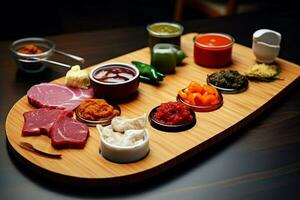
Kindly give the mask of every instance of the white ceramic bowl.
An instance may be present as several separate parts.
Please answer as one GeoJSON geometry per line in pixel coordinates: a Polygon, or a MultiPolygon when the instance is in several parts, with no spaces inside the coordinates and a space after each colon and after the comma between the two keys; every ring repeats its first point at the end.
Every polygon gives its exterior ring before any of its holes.
{"type": "Polygon", "coordinates": [[[98,130],[100,134],[101,150],[101,154],[107,159],[114,162],[121,163],[127,163],[137,161],[143,158],[148,154],[149,150],[149,134],[147,129],[145,127],[144,137],[144,141],[136,145],[130,146],[119,146],[111,144],[105,140],[102,136],[101,132],[98,130]]]}

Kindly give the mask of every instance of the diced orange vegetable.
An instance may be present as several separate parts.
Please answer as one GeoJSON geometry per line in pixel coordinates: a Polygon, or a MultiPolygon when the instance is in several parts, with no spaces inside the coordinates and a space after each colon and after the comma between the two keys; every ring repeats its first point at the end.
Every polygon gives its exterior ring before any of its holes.
{"type": "Polygon", "coordinates": [[[178,94],[179,94],[179,96],[183,99],[187,99],[187,93],[186,93],[182,90],[180,90],[178,94]]]}
{"type": "Polygon", "coordinates": [[[190,104],[195,105],[194,97],[193,93],[189,93],[187,99],[190,104]]]}
{"type": "Polygon", "coordinates": [[[191,81],[188,87],[188,88],[193,87],[200,87],[202,86],[198,83],[194,81],[191,81]]]}
{"type": "Polygon", "coordinates": [[[200,93],[196,93],[195,100],[195,104],[196,106],[200,106],[203,105],[202,95],[200,93]]]}
{"type": "Polygon", "coordinates": [[[206,91],[210,94],[216,94],[217,93],[216,89],[211,86],[205,85],[203,87],[205,91],[206,91]]]}
{"type": "Polygon", "coordinates": [[[188,87],[191,92],[197,92],[202,94],[204,91],[202,85],[199,85],[201,84],[194,82],[196,81],[191,81],[191,82],[188,87]]]}
{"type": "Polygon", "coordinates": [[[203,86],[198,83],[192,80],[188,87],[183,90],[180,90],[179,93],[178,93],[182,100],[192,105],[201,106],[209,106],[213,105],[218,104],[220,100],[219,97],[217,90],[211,86],[205,85],[203,85],[203,86]]]}
{"type": "Polygon", "coordinates": [[[215,98],[212,102],[212,105],[214,105],[218,104],[220,100],[219,97],[220,96],[215,96],[215,98]]]}
{"type": "Polygon", "coordinates": [[[190,89],[189,88],[185,88],[184,91],[184,93],[188,94],[190,91],[190,89]]]}
{"type": "Polygon", "coordinates": [[[203,105],[208,105],[206,106],[211,105],[212,105],[212,101],[215,99],[214,95],[209,94],[207,95],[203,95],[202,98],[203,96],[202,102],[203,100],[203,105]]]}

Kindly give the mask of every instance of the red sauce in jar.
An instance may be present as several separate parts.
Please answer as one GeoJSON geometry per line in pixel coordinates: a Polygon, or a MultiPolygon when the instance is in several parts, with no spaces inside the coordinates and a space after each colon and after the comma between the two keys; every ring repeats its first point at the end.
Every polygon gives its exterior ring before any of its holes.
{"type": "Polygon", "coordinates": [[[234,39],[228,35],[215,33],[208,33],[210,34],[199,35],[195,37],[194,46],[194,59],[196,64],[206,67],[220,67],[231,64],[232,47],[234,42],[234,39]]]}
{"type": "Polygon", "coordinates": [[[165,103],[162,103],[156,110],[156,111],[153,116],[154,120],[155,120],[160,123],[166,125],[178,125],[188,123],[192,121],[193,117],[191,114],[190,109],[188,106],[183,104],[179,102],[169,102],[165,103]]]}

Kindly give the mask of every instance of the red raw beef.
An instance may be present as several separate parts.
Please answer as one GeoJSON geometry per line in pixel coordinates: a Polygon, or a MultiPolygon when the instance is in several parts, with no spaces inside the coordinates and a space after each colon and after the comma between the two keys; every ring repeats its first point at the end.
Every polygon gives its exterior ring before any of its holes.
{"type": "Polygon", "coordinates": [[[89,98],[93,98],[94,94],[94,93],[92,88],[87,89],[71,88],[63,85],[52,83],[40,83],[42,84],[35,85],[30,88],[27,93],[28,100],[30,104],[38,108],[45,107],[73,110],[74,109],[84,100],[89,98]]]}
{"type": "Polygon", "coordinates": [[[78,121],[63,114],[59,116],[59,117],[51,128],[50,131],[51,142],[53,147],[58,149],[67,148],[73,148],[80,149],[84,148],[86,142],[89,135],[89,131],[88,126],[78,121]]]}
{"type": "Polygon", "coordinates": [[[31,136],[35,135],[48,134],[50,131],[50,129],[54,123],[62,113],[66,113],[67,115],[72,116],[73,113],[62,110],[49,108],[40,108],[42,109],[37,109],[32,111],[26,112],[23,114],[24,118],[24,125],[22,131],[22,135],[25,136],[31,136]]]}

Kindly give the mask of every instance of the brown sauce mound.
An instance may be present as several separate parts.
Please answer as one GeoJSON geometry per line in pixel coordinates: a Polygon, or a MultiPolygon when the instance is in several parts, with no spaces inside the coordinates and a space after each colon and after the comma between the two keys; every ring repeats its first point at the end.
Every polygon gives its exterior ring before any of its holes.
{"type": "Polygon", "coordinates": [[[78,108],[78,112],[82,118],[86,119],[87,120],[97,121],[106,118],[111,118],[120,114],[119,110],[116,110],[113,106],[109,104],[103,99],[88,99],[83,102],[82,102],[78,108]]]}

